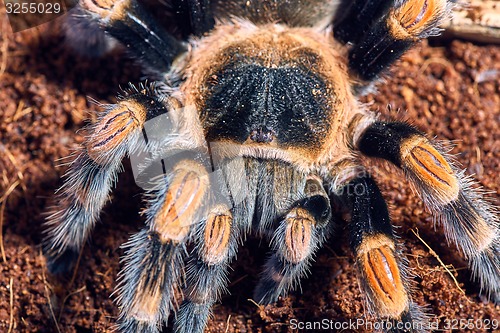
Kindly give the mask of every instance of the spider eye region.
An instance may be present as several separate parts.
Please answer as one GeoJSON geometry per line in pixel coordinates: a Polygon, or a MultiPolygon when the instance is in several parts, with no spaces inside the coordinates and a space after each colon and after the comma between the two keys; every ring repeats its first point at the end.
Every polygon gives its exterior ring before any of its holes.
{"type": "Polygon", "coordinates": [[[247,58],[224,66],[211,76],[211,80],[207,84],[203,107],[201,113],[204,124],[206,138],[209,142],[227,140],[242,144],[260,144],[283,148],[289,147],[318,148],[322,145],[330,129],[330,114],[328,90],[324,78],[301,65],[287,65],[279,67],[268,67],[247,58]]]}
{"type": "Polygon", "coordinates": [[[270,129],[266,127],[259,127],[257,128],[252,130],[251,134],[250,135],[250,140],[251,140],[258,143],[269,143],[273,141],[275,136],[275,133],[270,129]]]}

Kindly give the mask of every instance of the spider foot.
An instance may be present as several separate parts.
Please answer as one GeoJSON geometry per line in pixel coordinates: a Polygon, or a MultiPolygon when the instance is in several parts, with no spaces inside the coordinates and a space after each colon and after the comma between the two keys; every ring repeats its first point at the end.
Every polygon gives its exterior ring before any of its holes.
{"type": "Polygon", "coordinates": [[[47,267],[50,273],[56,275],[65,274],[71,271],[74,266],[75,265],[79,255],[79,252],[71,248],[66,248],[62,253],[58,254],[54,254],[49,251],[44,253],[46,259],[47,267]]]}

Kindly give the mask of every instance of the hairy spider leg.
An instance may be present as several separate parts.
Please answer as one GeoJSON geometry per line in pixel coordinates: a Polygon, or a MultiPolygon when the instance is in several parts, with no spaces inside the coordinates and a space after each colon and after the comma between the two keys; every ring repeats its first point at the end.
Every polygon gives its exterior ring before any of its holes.
{"type": "Polygon", "coordinates": [[[227,273],[231,259],[235,257],[239,238],[239,229],[233,222],[233,216],[228,206],[223,203],[214,207],[208,215],[205,222],[200,224],[195,232],[194,241],[195,248],[189,257],[186,269],[186,283],[185,298],[178,311],[174,325],[174,332],[180,333],[184,332],[188,333],[203,332],[210,314],[212,305],[218,300],[228,284],[227,273]]]}
{"type": "MultiPolygon", "coordinates": [[[[235,157],[235,159],[222,159],[229,162],[222,169],[222,175],[216,184],[223,187],[215,192],[228,193],[220,198],[225,198],[225,204],[215,199],[204,222],[198,225],[194,233],[194,249],[187,263],[185,299],[177,314],[174,326],[175,332],[203,332],[212,306],[226,290],[227,282],[227,271],[231,260],[235,257],[238,241],[252,230],[261,236],[273,236],[272,230],[278,228],[277,219],[302,205],[310,207],[316,199],[308,200],[309,196],[304,194],[305,175],[295,170],[289,165],[280,161],[263,161],[258,159],[235,157]]],[[[315,245],[303,243],[304,247],[293,246],[294,260],[298,260],[300,250],[304,251],[303,256],[307,256],[315,245]]],[[[295,241],[289,235],[295,235],[297,229],[288,230],[288,243],[295,241]]],[[[315,192],[320,191],[316,185],[315,192]]]]}
{"type": "Polygon", "coordinates": [[[444,0],[401,0],[389,1],[357,0],[350,6],[344,18],[334,26],[334,35],[339,41],[352,43],[349,53],[349,69],[356,79],[361,79],[361,86],[375,79],[413,45],[421,39],[439,33],[438,25],[448,17],[453,2],[444,0]]]}
{"type": "Polygon", "coordinates": [[[255,300],[261,304],[267,304],[277,301],[279,296],[285,296],[290,289],[294,288],[300,283],[300,279],[306,275],[310,266],[312,257],[317,249],[323,244],[327,231],[326,227],[329,223],[331,218],[331,209],[329,199],[320,181],[315,177],[308,176],[302,196],[294,201],[290,208],[280,219],[279,223],[272,236],[271,245],[272,252],[264,267],[260,280],[257,285],[254,294],[255,300]]]}
{"type": "Polygon", "coordinates": [[[359,167],[353,166],[353,177],[348,177],[334,185],[334,192],[342,199],[351,215],[351,220],[349,224],[350,246],[354,254],[360,288],[365,296],[368,312],[380,319],[388,320],[393,323],[391,327],[384,328],[384,332],[428,332],[425,328],[425,321],[426,317],[420,307],[412,300],[411,293],[412,288],[406,259],[397,243],[395,234],[390,219],[386,203],[375,182],[365,171],[360,173],[359,167]],[[397,329],[399,327],[413,327],[409,330],[397,329]]]}
{"type": "Polygon", "coordinates": [[[124,246],[127,250],[124,260],[125,264],[119,275],[119,283],[116,291],[120,312],[117,324],[119,332],[160,333],[163,322],[167,322],[169,314],[177,308],[175,301],[176,295],[181,295],[180,285],[184,272],[184,258],[187,252],[185,246],[188,241],[192,231],[202,220],[206,200],[211,184],[205,163],[199,161],[186,159],[177,161],[171,170],[167,170],[168,176],[158,178],[157,188],[148,191],[148,207],[146,211],[148,229],[143,230],[130,238],[129,242],[124,246]]]}
{"type": "MultiPolygon", "coordinates": [[[[225,290],[228,282],[227,273],[231,260],[235,257],[241,228],[233,219],[232,208],[235,202],[240,202],[239,195],[246,193],[245,182],[240,179],[245,179],[245,170],[243,158],[239,157],[227,162],[220,162],[211,155],[210,162],[212,172],[209,176],[210,182],[209,192],[205,202],[205,208],[199,222],[194,225],[191,239],[192,249],[187,260],[184,299],[176,315],[173,330],[177,332],[203,332],[210,314],[211,308],[225,290]],[[238,173],[239,184],[240,190],[236,189],[234,184],[227,181],[225,174],[229,168],[238,173]]],[[[212,144],[210,148],[212,152],[217,151],[217,144],[212,144]]]]}
{"type": "Polygon", "coordinates": [[[186,47],[179,41],[166,31],[138,1],[134,0],[82,0],[79,5],[86,10],[92,20],[97,21],[102,28],[122,44],[135,56],[141,60],[143,64],[150,68],[163,73],[167,73],[175,59],[181,54],[186,51],[186,47]]]}
{"type": "Polygon", "coordinates": [[[482,292],[496,303],[500,302],[500,230],[497,210],[491,205],[485,197],[482,189],[473,186],[473,180],[455,166],[438,145],[433,144],[417,129],[407,124],[399,122],[383,122],[372,119],[371,124],[361,121],[359,126],[355,133],[355,145],[364,155],[386,159],[402,169],[425,204],[434,214],[438,222],[443,225],[447,240],[454,243],[467,259],[474,278],[480,282],[482,292]]]}
{"type": "Polygon", "coordinates": [[[145,120],[168,111],[166,106],[151,88],[140,85],[140,91],[133,87],[120,98],[117,104],[107,105],[103,113],[99,115],[97,122],[89,127],[90,135],[65,174],[65,180],[62,187],[58,189],[54,207],[52,207],[46,222],[46,236],[44,249],[49,270],[53,273],[63,273],[68,271],[74,263],[90,232],[94,226],[116,180],[116,176],[121,166],[121,161],[125,155],[137,146],[145,120]]]}

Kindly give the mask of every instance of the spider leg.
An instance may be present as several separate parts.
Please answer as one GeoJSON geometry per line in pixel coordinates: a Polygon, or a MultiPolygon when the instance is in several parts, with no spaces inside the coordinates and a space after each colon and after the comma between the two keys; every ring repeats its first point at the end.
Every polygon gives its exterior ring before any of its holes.
{"type": "Polygon", "coordinates": [[[109,106],[99,117],[97,123],[90,128],[90,135],[65,175],[65,182],[57,192],[56,205],[47,219],[47,229],[44,249],[49,270],[53,273],[62,273],[69,270],[77,257],[107,200],[123,158],[125,154],[136,146],[141,135],[142,127],[149,116],[168,112],[165,105],[146,90],[142,92],[136,91],[132,92],[120,100],[117,104],[109,106]]]}
{"type": "MultiPolygon", "coordinates": [[[[186,279],[185,298],[177,314],[174,325],[174,331],[178,333],[183,332],[190,333],[203,332],[210,314],[211,307],[226,289],[228,283],[227,272],[231,260],[235,257],[240,236],[240,232],[245,230],[243,218],[234,215],[234,205],[244,206],[248,190],[245,180],[241,181],[246,177],[245,162],[243,158],[220,159],[217,153],[220,149],[224,149],[224,144],[216,143],[210,143],[210,149],[211,153],[210,162],[213,171],[210,175],[210,190],[202,223],[198,223],[193,233],[193,240],[194,246],[186,267],[186,279]],[[237,178],[238,183],[234,184],[237,178]]],[[[245,216],[249,214],[248,209],[244,209],[245,216]]]]}
{"type": "Polygon", "coordinates": [[[137,0],[82,0],[80,3],[82,8],[86,10],[92,19],[97,21],[103,28],[107,32],[114,37],[130,50],[133,54],[143,61],[145,65],[163,73],[167,72],[176,58],[186,50],[185,46],[165,30],[137,0]]]}
{"type": "Polygon", "coordinates": [[[346,204],[351,214],[351,220],[349,224],[350,246],[355,256],[357,270],[360,288],[365,296],[368,311],[380,319],[388,320],[393,325],[385,327],[384,332],[426,332],[424,319],[426,318],[419,306],[411,300],[411,287],[406,259],[398,247],[386,204],[375,182],[364,169],[353,167],[342,171],[347,173],[352,172],[350,176],[344,178],[334,184],[333,190],[346,204]]]}
{"type": "Polygon", "coordinates": [[[307,273],[313,253],[321,246],[325,238],[326,228],[331,218],[331,209],[329,199],[321,183],[315,178],[307,179],[304,197],[294,202],[289,210],[284,215],[274,233],[271,243],[273,253],[266,263],[260,280],[255,290],[254,297],[258,303],[271,303],[277,301],[278,297],[284,295],[298,284],[300,279],[307,273]]]}
{"type": "Polygon", "coordinates": [[[149,192],[149,206],[146,212],[149,230],[144,230],[133,236],[126,245],[125,265],[119,276],[120,282],[116,290],[120,313],[118,320],[118,328],[120,332],[132,332],[155,333],[160,332],[161,323],[167,320],[169,314],[175,307],[174,301],[176,293],[180,293],[179,286],[180,280],[183,275],[183,255],[186,251],[185,244],[203,213],[205,201],[210,184],[207,171],[204,165],[194,160],[185,159],[177,161],[168,177],[158,179],[158,188],[149,192]]]}
{"type": "Polygon", "coordinates": [[[340,21],[334,29],[335,36],[342,41],[354,43],[349,52],[349,69],[355,76],[366,83],[375,79],[407,50],[422,38],[440,33],[438,27],[441,22],[448,17],[453,1],[439,0],[404,0],[384,1],[358,0],[353,3],[344,19],[340,21]]]}
{"type": "Polygon", "coordinates": [[[186,3],[190,14],[190,20],[193,33],[198,36],[201,36],[205,33],[213,29],[215,23],[213,15],[210,6],[211,0],[180,0],[184,3],[186,3]]]}
{"type": "Polygon", "coordinates": [[[354,145],[364,154],[371,157],[378,157],[388,160],[403,170],[428,208],[437,216],[438,221],[442,223],[448,241],[455,243],[465,256],[473,273],[473,277],[480,281],[481,291],[495,302],[500,302],[500,232],[498,211],[485,200],[481,189],[472,188],[472,179],[465,176],[463,171],[459,171],[436,146],[427,139],[424,134],[408,124],[397,122],[390,122],[372,121],[371,125],[362,122],[354,132],[354,145]]]}
{"type": "Polygon", "coordinates": [[[126,250],[124,259],[125,265],[118,277],[120,282],[116,290],[117,296],[117,302],[120,306],[120,315],[117,321],[118,332],[158,333],[162,321],[167,319],[170,311],[173,307],[172,299],[177,290],[180,277],[182,273],[183,263],[182,253],[185,249],[182,244],[162,241],[157,233],[145,229],[131,237],[124,246],[126,250]]]}
{"type": "Polygon", "coordinates": [[[227,272],[230,260],[236,255],[238,234],[237,227],[233,221],[232,214],[227,205],[216,205],[208,215],[205,223],[199,225],[196,235],[196,247],[191,255],[186,268],[186,285],[185,298],[177,314],[174,326],[174,332],[202,333],[206,325],[212,305],[220,298],[221,292],[225,291],[227,284],[227,272]]]}
{"type": "Polygon", "coordinates": [[[78,5],[76,5],[65,17],[62,26],[65,36],[65,43],[67,44],[75,51],[79,54],[88,57],[99,57],[114,49],[118,44],[115,39],[110,36],[103,30],[102,30],[97,22],[93,20],[89,20],[85,10],[78,5]]]}
{"type": "Polygon", "coordinates": [[[353,1],[342,1],[336,15],[334,22],[334,37],[339,41],[345,44],[350,43],[354,44],[359,42],[362,37],[367,33],[372,25],[389,11],[389,8],[394,5],[394,0],[386,0],[382,1],[378,0],[357,0],[353,1]]]}

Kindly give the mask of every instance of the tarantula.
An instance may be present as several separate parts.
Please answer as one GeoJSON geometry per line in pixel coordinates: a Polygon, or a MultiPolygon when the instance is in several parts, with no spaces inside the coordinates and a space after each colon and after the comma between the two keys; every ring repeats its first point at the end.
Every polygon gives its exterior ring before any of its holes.
{"type": "Polygon", "coordinates": [[[177,332],[203,332],[212,307],[227,285],[227,270],[240,242],[250,231],[268,239],[272,250],[254,294],[259,303],[270,303],[288,292],[307,271],[314,253],[325,241],[334,222],[332,207],[339,206],[349,213],[350,245],[354,255],[361,289],[366,298],[367,310],[376,317],[395,323],[421,324],[386,329],[391,332],[426,331],[424,311],[412,300],[410,275],[390,221],[387,206],[374,180],[360,165],[359,158],[363,156],[385,159],[402,169],[422,199],[443,226],[447,241],[455,243],[467,261],[484,294],[495,302],[500,302],[500,237],[497,211],[436,144],[408,123],[381,121],[356,99],[374,85],[392,63],[420,39],[439,32],[437,26],[449,15],[452,0],[403,0],[305,1],[189,0],[173,2],[170,12],[186,15],[188,40],[180,41],[137,0],[83,0],[79,3],[89,25],[96,24],[135,55],[159,83],[130,88],[112,105],[108,105],[90,130],[86,141],[65,176],[65,182],[57,195],[57,205],[48,219],[45,249],[49,269],[55,274],[69,269],[80,251],[107,200],[123,158],[128,154],[136,162],[135,175],[147,189],[146,227],[129,239],[116,293],[120,312],[117,325],[120,332],[158,332],[172,311],[177,311],[173,329],[177,332]],[[179,307],[175,302],[181,288],[184,299],[179,307]]]}

